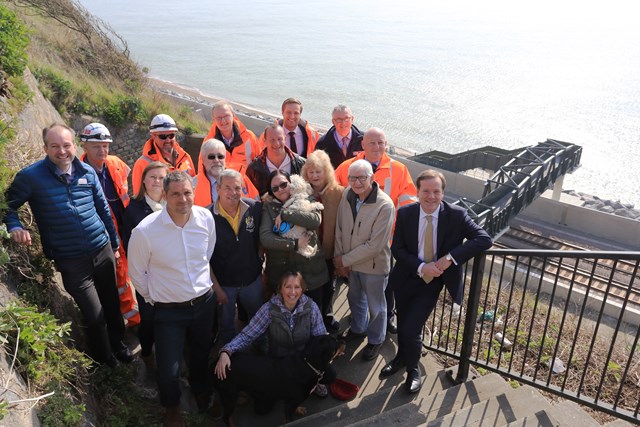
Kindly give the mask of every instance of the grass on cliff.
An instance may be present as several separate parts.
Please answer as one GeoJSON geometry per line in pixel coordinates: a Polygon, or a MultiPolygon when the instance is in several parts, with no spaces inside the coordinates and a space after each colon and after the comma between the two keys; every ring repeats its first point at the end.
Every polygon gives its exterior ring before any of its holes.
{"type": "Polygon", "coordinates": [[[18,0],[14,3],[21,6],[18,11],[31,30],[31,44],[29,50],[29,65],[39,83],[42,93],[50,100],[65,119],[73,115],[88,115],[103,121],[107,126],[118,127],[133,123],[146,127],[157,113],[166,113],[173,117],[184,134],[206,132],[210,125],[200,115],[169,101],[167,97],[151,90],[147,85],[146,72],[130,58],[126,41],[116,33],[101,19],[92,15],[77,2],[68,0],[18,0]]]}

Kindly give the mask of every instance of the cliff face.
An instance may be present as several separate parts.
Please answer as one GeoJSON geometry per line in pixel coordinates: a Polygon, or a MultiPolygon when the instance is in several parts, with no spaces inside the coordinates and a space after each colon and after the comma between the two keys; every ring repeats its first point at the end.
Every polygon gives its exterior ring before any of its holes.
{"type": "MultiPolygon", "coordinates": [[[[26,105],[13,124],[17,133],[14,147],[7,147],[6,154],[8,164],[15,169],[19,169],[40,159],[44,156],[43,145],[41,133],[43,128],[54,122],[63,122],[62,118],[50,102],[44,98],[38,87],[37,83],[31,72],[27,69],[24,75],[24,80],[33,94],[32,101],[26,105]]],[[[41,277],[43,291],[47,293],[50,311],[62,321],[73,321],[77,326],[79,318],[78,313],[71,299],[63,288],[59,273],[55,273],[53,277],[41,277]]],[[[4,357],[0,357],[0,375],[3,386],[8,380],[8,385],[5,397],[7,401],[12,402],[33,398],[32,392],[25,384],[21,376],[11,369],[13,354],[8,354],[4,357]]],[[[2,425],[13,426],[40,426],[34,407],[34,401],[11,403],[9,412],[2,421],[2,425]]],[[[7,277],[1,277],[0,282],[0,305],[4,306],[11,301],[18,298],[15,286],[7,277]]],[[[81,333],[75,327],[71,337],[82,347],[83,341],[81,333]]]]}

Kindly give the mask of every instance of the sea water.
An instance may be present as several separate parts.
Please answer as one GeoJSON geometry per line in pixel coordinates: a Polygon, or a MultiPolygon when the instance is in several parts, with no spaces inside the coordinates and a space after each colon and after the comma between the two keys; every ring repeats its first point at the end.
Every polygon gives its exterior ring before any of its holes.
{"type": "Polygon", "coordinates": [[[418,153],[434,149],[453,153],[488,145],[512,149],[552,138],[584,146],[581,168],[565,179],[565,188],[640,205],[640,140],[640,42],[639,7],[633,2],[536,1],[527,3],[508,1],[472,1],[292,0],[177,1],[157,0],[81,0],[82,4],[126,39],[134,59],[151,70],[149,75],[182,84],[277,115],[284,98],[295,96],[304,102],[303,118],[329,126],[332,107],[340,103],[350,105],[360,129],[376,126],[383,128],[390,143],[418,153]]]}

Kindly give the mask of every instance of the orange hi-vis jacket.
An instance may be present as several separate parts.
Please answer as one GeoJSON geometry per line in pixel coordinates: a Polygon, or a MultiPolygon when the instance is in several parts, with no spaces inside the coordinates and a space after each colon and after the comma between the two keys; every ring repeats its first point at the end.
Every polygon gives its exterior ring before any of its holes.
{"type": "MultiPolygon", "coordinates": [[[[300,119],[298,126],[302,130],[304,142],[304,153],[296,153],[305,158],[315,150],[316,145],[319,138],[318,132],[312,127],[309,124],[306,120],[300,119]]],[[[261,135],[259,140],[261,147],[265,147],[266,129],[261,135]]],[[[289,139],[288,134],[289,130],[284,127],[286,139],[287,143],[289,139]]],[[[283,126],[283,118],[276,121],[281,126],[283,126]]]]}
{"type": "MultiPolygon", "coordinates": [[[[194,184],[195,188],[194,193],[194,205],[205,207],[212,203],[211,187],[211,183],[205,173],[204,168],[201,168],[194,180],[194,184]]],[[[225,167],[236,170],[241,173],[243,182],[242,185],[242,197],[259,200],[259,196],[258,191],[248,178],[243,171],[247,168],[241,165],[230,164],[225,167]]]]}
{"type": "MultiPolygon", "coordinates": [[[[225,144],[228,154],[226,160],[226,164],[233,163],[247,167],[253,160],[257,156],[261,153],[263,147],[258,140],[256,136],[252,131],[248,130],[244,124],[234,114],[233,118],[234,136],[234,140],[230,147],[225,144]]],[[[214,120],[211,126],[210,130],[204,139],[203,143],[208,140],[214,138],[223,141],[222,137],[214,120]]],[[[199,156],[198,165],[198,171],[202,169],[202,161],[199,156]]]]}
{"type": "MultiPolygon", "coordinates": [[[[124,245],[118,229],[118,225],[115,217],[112,211],[112,219],[121,242],[120,246],[118,250],[120,257],[116,261],[116,271],[117,285],[120,302],[120,309],[123,316],[127,321],[127,326],[132,327],[140,324],[140,316],[133,286],[128,276],[128,265],[124,245]]],[[[125,209],[129,204],[128,185],[127,180],[130,170],[126,163],[116,156],[109,155],[105,162],[109,175],[112,180],[117,194],[125,209]]],[[[87,162],[85,153],[81,158],[82,162],[87,162]]]]}
{"type": "Polygon", "coordinates": [[[153,138],[149,138],[145,143],[142,150],[142,154],[135,162],[132,174],[133,195],[137,194],[140,188],[142,175],[145,168],[148,164],[154,161],[159,161],[169,166],[169,172],[176,170],[181,170],[186,172],[193,178],[196,173],[191,156],[176,142],[174,145],[175,159],[174,166],[166,161],[153,142],[153,138]]]}
{"type": "MultiPolygon", "coordinates": [[[[396,210],[400,207],[411,203],[417,201],[417,192],[414,183],[406,166],[400,162],[391,158],[385,152],[374,174],[374,181],[379,184],[380,189],[388,195],[393,201],[396,210]]],[[[346,187],[349,185],[348,180],[348,171],[349,167],[354,161],[365,158],[365,153],[361,152],[354,157],[343,162],[335,171],[336,178],[339,184],[346,187]]]]}

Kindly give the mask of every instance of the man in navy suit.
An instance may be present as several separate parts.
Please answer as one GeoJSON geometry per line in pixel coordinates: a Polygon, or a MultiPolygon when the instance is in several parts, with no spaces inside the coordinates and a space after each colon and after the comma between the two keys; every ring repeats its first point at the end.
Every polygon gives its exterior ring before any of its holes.
{"type": "Polygon", "coordinates": [[[467,260],[492,246],[492,241],[488,234],[469,217],[465,209],[443,201],[446,182],[442,173],[432,170],[425,170],[417,177],[418,202],[402,207],[398,210],[394,235],[391,249],[396,262],[389,279],[389,283],[396,295],[398,325],[398,351],[395,358],[382,369],[380,375],[385,378],[405,367],[407,372],[405,387],[409,393],[417,393],[423,384],[418,364],[422,350],[421,332],[423,326],[437,302],[440,291],[445,285],[455,303],[461,304],[463,293],[462,267],[467,260]]]}

